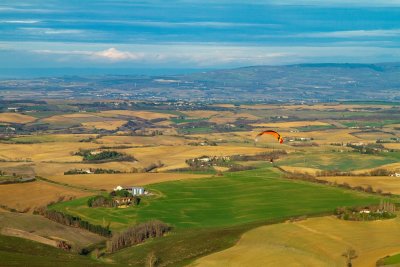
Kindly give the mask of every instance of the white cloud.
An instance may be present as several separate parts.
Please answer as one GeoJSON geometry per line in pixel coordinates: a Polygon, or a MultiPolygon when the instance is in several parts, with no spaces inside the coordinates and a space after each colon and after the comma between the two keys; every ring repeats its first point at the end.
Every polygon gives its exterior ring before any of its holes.
{"type": "Polygon", "coordinates": [[[104,59],[110,61],[134,61],[142,58],[142,55],[138,53],[127,52],[118,50],[115,48],[111,48],[100,51],[73,50],[33,50],[32,52],[40,54],[53,54],[57,55],[76,56],[76,55],[80,56],[84,56],[88,58],[93,60],[104,59]]]}
{"type": "Polygon", "coordinates": [[[1,20],[0,23],[13,24],[33,24],[38,23],[41,21],[37,20],[1,20]]]}
{"type": "Polygon", "coordinates": [[[47,35],[55,35],[74,34],[82,34],[86,32],[84,30],[70,29],[59,29],[49,28],[31,27],[22,27],[18,29],[28,32],[29,34],[40,35],[46,34],[47,35]]]}
{"type": "Polygon", "coordinates": [[[136,60],[141,58],[141,56],[137,54],[130,52],[128,52],[120,51],[115,48],[111,48],[101,51],[92,53],[92,56],[95,57],[104,58],[112,61],[131,60],[136,60]]]}
{"type": "Polygon", "coordinates": [[[344,38],[365,37],[387,37],[400,36],[400,29],[383,30],[377,29],[379,30],[362,30],[340,31],[327,32],[307,33],[294,35],[297,37],[310,37],[331,38],[344,38]]]}

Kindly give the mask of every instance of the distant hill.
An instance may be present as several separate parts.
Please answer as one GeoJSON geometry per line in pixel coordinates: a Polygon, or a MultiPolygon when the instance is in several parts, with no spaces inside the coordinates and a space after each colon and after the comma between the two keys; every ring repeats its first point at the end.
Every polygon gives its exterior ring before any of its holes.
{"type": "Polygon", "coordinates": [[[50,91],[65,91],[62,97],[69,96],[77,97],[143,99],[165,100],[170,99],[229,101],[309,101],[369,100],[400,101],[400,63],[362,64],[303,64],[280,66],[254,66],[223,70],[208,71],[176,75],[110,75],[88,76],[68,76],[56,78],[40,78],[20,80],[0,80],[0,92],[6,90],[31,90],[40,91],[45,95],[50,91]]]}

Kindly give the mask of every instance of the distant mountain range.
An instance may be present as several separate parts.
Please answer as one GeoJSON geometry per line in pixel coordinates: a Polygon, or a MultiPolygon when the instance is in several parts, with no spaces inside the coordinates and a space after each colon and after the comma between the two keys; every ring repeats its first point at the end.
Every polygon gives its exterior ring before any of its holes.
{"type": "MultiPolygon", "coordinates": [[[[67,94],[73,97],[144,99],[172,100],[174,99],[193,100],[232,101],[326,101],[349,100],[373,100],[400,101],[400,63],[383,63],[381,64],[304,64],[281,66],[253,66],[233,69],[197,72],[188,74],[168,75],[109,75],[87,76],[67,76],[55,78],[37,78],[20,80],[10,79],[0,81],[0,91],[9,90],[32,90],[45,94],[51,91],[67,94]]],[[[52,94],[54,98],[56,94],[52,94]]]]}

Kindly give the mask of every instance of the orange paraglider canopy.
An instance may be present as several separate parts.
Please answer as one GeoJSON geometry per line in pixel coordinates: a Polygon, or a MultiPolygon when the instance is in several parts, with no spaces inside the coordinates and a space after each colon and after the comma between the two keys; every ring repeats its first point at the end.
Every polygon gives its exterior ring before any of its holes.
{"type": "Polygon", "coordinates": [[[272,130],[267,130],[265,131],[264,131],[258,134],[257,135],[255,139],[257,142],[259,138],[259,137],[265,134],[268,134],[274,136],[279,142],[280,143],[282,144],[284,140],[283,139],[281,135],[277,132],[272,130]]]}

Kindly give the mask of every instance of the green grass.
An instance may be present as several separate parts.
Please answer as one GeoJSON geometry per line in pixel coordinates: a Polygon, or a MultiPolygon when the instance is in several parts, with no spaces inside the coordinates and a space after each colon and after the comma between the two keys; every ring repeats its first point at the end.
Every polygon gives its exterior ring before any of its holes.
{"type": "Polygon", "coordinates": [[[66,252],[59,249],[31,241],[15,237],[11,237],[0,235],[0,266],[36,266],[40,267],[49,266],[67,267],[84,266],[119,266],[115,265],[107,264],[92,260],[86,257],[66,252]]]}
{"type": "Polygon", "coordinates": [[[373,127],[378,128],[382,127],[386,125],[393,124],[399,124],[400,122],[400,120],[382,120],[378,121],[358,121],[340,122],[347,127],[373,127]]]}
{"type": "Polygon", "coordinates": [[[325,170],[332,170],[349,171],[361,169],[374,168],[386,164],[394,163],[398,161],[394,153],[382,153],[378,155],[363,154],[356,152],[333,152],[314,151],[310,152],[301,152],[292,154],[276,162],[280,165],[285,165],[299,167],[315,168],[325,170]]]}
{"type": "Polygon", "coordinates": [[[172,118],[170,119],[173,123],[177,124],[184,123],[197,122],[206,120],[209,118],[186,118],[182,119],[178,118],[172,118]]]}
{"type": "Polygon", "coordinates": [[[215,130],[209,127],[196,127],[194,128],[182,128],[178,129],[178,132],[182,134],[199,134],[210,133],[214,131],[215,130]]]}
{"type": "Polygon", "coordinates": [[[311,126],[298,127],[296,128],[300,131],[305,132],[314,131],[325,130],[337,128],[335,126],[331,125],[309,125],[311,126]]]}
{"type": "Polygon", "coordinates": [[[156,192],[159,196],[143,198],[141,204],[137,207],[131,207],[126,209],[106,208],[87,208],[87,197],[57,204],[51,208],[79,216],[95,224],[102,224],[110,222],[112,229],[118,230],[137,223],[154,219],[158,219],[170,224],[178,229],[214,227],[223,227],[294,216],[332,211],[336,206],[361,205],[377,201],[377,198],[335,188],[321,185],[283,179],[279,178],[280,174],[270,169],[261,169],[232,173],[226,173],[224,177],[217,177],[193,180],[177,181],[157,184],[146,187],[152,192],[156,192]]]}
{"type": "Polygon", "coordinates": [[[393,265],[397,264],[396,267],[399,263],[400,265],[400,254],[395,254],[395,255],[387,257],[383,259],[383,265],[393,265]]]}

